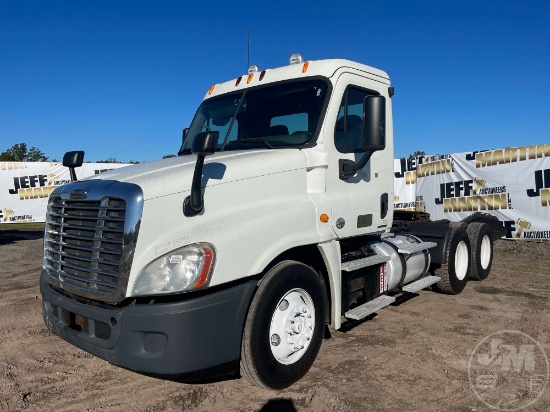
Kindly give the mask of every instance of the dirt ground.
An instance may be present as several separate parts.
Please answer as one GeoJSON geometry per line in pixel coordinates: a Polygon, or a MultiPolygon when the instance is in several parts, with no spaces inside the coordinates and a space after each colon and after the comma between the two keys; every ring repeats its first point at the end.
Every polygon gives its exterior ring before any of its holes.
{"type": "MultiPolygon", "coordinates": [[[[146,377],[114,366],[74,347],[49,332],[43,325],[38,280],[41,263],[42,234],[0,232],[0,411],[120,411],[125,410],[148,411],[394,411],[490,411],[489,407],[478,399],[469,384],[468,363],[473,350],[484,337],[501,330],[518,330],[536,339],[550,356],[550,244],[497,241],[494,266],[490,277],[484,282],[470,282],[460,296],[447,296],[425,291],[401,304],[385,308],[372,318],[342,331],[332,332],[332,337],[324,341],[317,359],[309,373],[291,388],[280,392],[258,389],[241,378],[221,380],[212,383],[186,384],[146,377]]],[[[550,387],[527,411],[546,411],[550,409],[550,387]]]]}

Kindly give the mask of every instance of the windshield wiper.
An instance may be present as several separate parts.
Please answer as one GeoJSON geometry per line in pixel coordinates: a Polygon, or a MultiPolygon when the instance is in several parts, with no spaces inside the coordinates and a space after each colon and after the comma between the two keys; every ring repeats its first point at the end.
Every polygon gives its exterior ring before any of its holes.
{"type": "Polygon", "coordinates": [[[273,146],[266,141],[265,139],[261,138],[246,138],[242,139],[239,139],[235,141],[236,143],[240,142],[245,143],[262,143],[267,147],[270,149],[273,149],[273,146]]]}

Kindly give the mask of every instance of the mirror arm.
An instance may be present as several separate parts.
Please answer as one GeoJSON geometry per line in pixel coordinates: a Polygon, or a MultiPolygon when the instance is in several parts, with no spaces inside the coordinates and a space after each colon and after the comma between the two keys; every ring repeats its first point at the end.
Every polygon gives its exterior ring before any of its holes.
{"type": "Polygon", "coordinates": [[[69,169],[70,176],[71,182],[76,182],[77,180],[76,172],[74,167],[68,167],[69,169]]]}
{"type": "Polygon", "coordinates": [[[190,195],[185,198],[184,203],[184,215],[188,217],[194,216],[198,214],[203,210],[204,204],[203,197],[201,191],[201,184],[204,162],[205,154],[198,154],[197,161],[195,167],[192,183],[190,195]]]}
{"type": "Polygon", "coordinates": [[[197,156],[197,160],[195,166],[190,195],[185,198],[183,206],[183,211],[185,216],[190,217],[195,216],[202,212],[204,207],[204,199],[202,195],[201,187],[204,164],[205,156],[215,153],[219,136],[219,131],[200,132],[194,139],[192,143],[191,152],[197,156]]]}
{"type": "Polygon", "coordinates": [[[362,157],[357,163],[351,160],[345,159],[339,159],[339,178],[345,181],[354,176],[358,170],[362,169],[366,165],[370,159],[375,150],[371,149],[366,151],[362,157]]]}

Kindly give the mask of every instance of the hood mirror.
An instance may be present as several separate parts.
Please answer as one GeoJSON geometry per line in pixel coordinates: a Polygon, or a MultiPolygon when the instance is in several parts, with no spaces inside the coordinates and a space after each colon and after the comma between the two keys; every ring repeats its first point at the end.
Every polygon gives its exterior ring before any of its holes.
{"type": "Polygon", "coordinates": [[[73,151],[64,153],[63,162],[63,166],[68,167],[69,169],[71,181],[73,182],[77,181],[76,173],[75,172],[75,168],[82,166],[84,157],[84,151],[73,151]]]}

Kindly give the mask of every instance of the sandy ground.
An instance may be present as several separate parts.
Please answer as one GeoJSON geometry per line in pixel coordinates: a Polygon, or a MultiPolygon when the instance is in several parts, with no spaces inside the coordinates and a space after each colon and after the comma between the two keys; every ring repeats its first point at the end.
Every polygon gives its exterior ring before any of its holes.
{"type": "MultiPolygon", "coordinates": [[[[471,282],[460,296],[447,296],[425,291],[403,303],[383,309],[375,316],[344,331],[332,332],[332,337],[324,341],[315,364],[305,378],[287,390],[279,392],[258,389],[243,379],[235,378],[200,384],[186,384],[150,378],[113,366],[74,347],[47,331],[42,320],[38,282],[42,245],[41,234],[26,233],[15,236],[0,232],[0,411],[120,411],[125,410],[148,411],[368,411],[487,411],[492,410],[478,399],[469,384],[468,363],[473,350],[483,338],[494,332],[509,329],[521,331],[536,339],[550,356],[550,244],[516,244],[499,240],[496,246],[496,258],[491,276],[484,282],[471,282]]],[[[550,387],[527,411],[550,411],[550,387]]]]}

